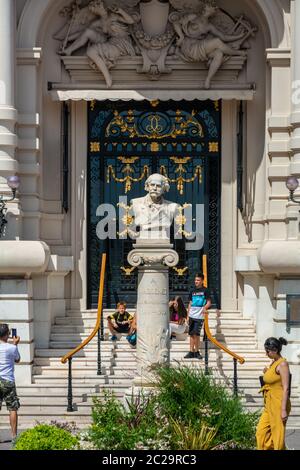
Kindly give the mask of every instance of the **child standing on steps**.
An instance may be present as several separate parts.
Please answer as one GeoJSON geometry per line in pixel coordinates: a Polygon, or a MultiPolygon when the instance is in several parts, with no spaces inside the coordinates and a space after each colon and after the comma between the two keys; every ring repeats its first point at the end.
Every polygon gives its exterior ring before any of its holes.
{"type": "Polygon", "coordinates": [[[190,347],[190,352],[183,356],[188,359],[202,359],[202,356],[199,351],[200,343],[200,335],[202,326],[204,322],[205,315],[210,307],[211,305],[211,300],[209,294],[208,289],[203,286],[204,281],[204,277],[203,273],[198,273],[195,277],[195,287],[191,290],[190,294],[188,310],[189,325],[190,347]]]}

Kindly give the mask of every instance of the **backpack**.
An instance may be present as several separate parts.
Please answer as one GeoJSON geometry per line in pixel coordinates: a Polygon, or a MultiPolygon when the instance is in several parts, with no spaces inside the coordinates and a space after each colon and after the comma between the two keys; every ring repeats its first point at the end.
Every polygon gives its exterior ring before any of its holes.
{"type": "Polygon", "coordinates": [[[137,335],[135,330],[132,334],[127,336],[126,338],[130,345],[135,346],[137,341],[137,335]]]}

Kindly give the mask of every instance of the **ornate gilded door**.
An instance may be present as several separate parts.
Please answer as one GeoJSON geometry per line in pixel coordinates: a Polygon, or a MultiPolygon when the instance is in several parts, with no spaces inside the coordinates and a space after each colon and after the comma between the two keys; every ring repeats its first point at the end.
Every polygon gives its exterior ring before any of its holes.
{"type": "Polygon", "coordinates": [[[118,210],[119,196],[127,196],[128,205],[131,199],[145,195],[144,186],[147,176],[153,173],[162,173],[169,178],[171,188],[165,199],[177,202],[182,206],[186,203],[192,204],[195,226],[195,208],[197,204],[204,204],[205,210],[204,247],[200,250],[186,250],[186,239],[173,240],[175,248],[179,254],[180,260],[177,268],[170,270],[170,295],[182,295],[186,300],[196,272],[202,271],[202,254],[208,255],[208,273],[209,283],[216,305],[220,295],[220,138],[220,102],[207,101],[179,102],[134,102],[90,102],[88,112],[89,133],[88,138],[88,234],[87,239],[88,267],[88,308],[96,307],[98,295],[100,258],[103,251],[108,253],[108,266],[105,295],[105,305],[113,308],[118,300],[125,300],[130,305],[135,305],[137,293],[137,271],[128,265],[127,254],[132,248],[132,240],[111,236],[101,241],[97,235],[97,225],[104,215],[103,211],[97,210],[101,204],[112,204],[116,210],[116,232],[119,230],[118,210]]]}

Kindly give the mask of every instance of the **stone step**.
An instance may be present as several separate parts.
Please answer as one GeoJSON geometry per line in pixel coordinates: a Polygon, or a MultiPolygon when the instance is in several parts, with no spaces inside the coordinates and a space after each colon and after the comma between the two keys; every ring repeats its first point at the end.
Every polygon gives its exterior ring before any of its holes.
{"type": "MultiPolygon", "coordinates": [[[[221,335],[225,337],[225,338],[230,337],[238,337],[242,336],[247,338],[251,337],[251,338],[255,337],[254,329],[246,327],[244,328],[235,328],[234,331],[232,327],[212,328],[211,326],[210,330],[212,335],[215,336],[221,335]]],[[[87,331],[81,332],[66,331],[68,332],[61,331],[57,332],[52,332],[50,336],[50,341],[75,341],[80,342],[88,338],[91,331],[87,331]]],[[[106,333],[105,333],[105,340],[108,340],[106,333]]],[[[97,340],[96,336],[93,341],[97,340]]]]}
{"type": "MultiPolygon", "coordinates": [[[[126,352],[122,354],[120,352],[111,354],[107,353],[101,355],[101,362],[107,364],[113,364],[118,363],[126,366],[126,362],[131,363],[132,361],[136,362],[136,352],[131,352],[133,353],[126,352]]],[[[35,357],[34,362],[34,366],[47,366],[64,367],[67,365],[61,363],[60,357],[35,357]]],[[[97,364],[97,356],[95,352],[94,356],[90,356],[89,358],[79,357],[74,357],[72,361],[73,367],[93,365],[97,364]]],[[[243,355],[246,364],[256,364],[260,368],[267,364],[266,358],[260,357],[243,355]]],[[[224,353],[223,356],[219,357],[219,353],[211,350],[209,353],[209,362],[221,359],[223,363],[232,362],[232,357],[224,353]]],[[[171,360],[177,360],[182,358],[186,351],[171,351],[171,360]]]]}
{"type": "MultiPolygon", "coordinates": [[[[81,416],[77,413],[74,418],[74,413],[68,413],[67,415],[53,419],[53,416],[43,416],[42,420],[39,421],[29,416],[23,416],[19,417],[18,426],[18,430],[22,431],[34,427],[38,422],[42,422],[44,424],[49,424],[54,421],[57,422],[74,424],[80,430],[84,430],[88,428],[92,421],[91,417],[85,416],[81,416]]],[[[298,422],[299,418],[297,417],[295,420],[291,421],[292,417],[288,422],[286,428],[291,431],[296,429],[300,429],[300,426],[298,422]]],[[[8,426],[8,416],[0,416],[0,430],[7,430],[8,426]]]]}
{"type": "MultiPolygon", "coordinates": [[[[61,364],[60,358],[54,357],[35,357],[34,362],[34,366],[47,366],[63,368],[67,366],[67,364],[61,364]]],[[[97,365],[97,357],[96,355],[90,358],[78,357],[73,357],[71,366],[75,368],[79,366],[84,367],[89,365],[93,366],[97,365]]],[[[104,364],[109,364],[114,363],[114,356],[110,355],[104,356],[102,354],[101,362],[104,364]]],[[[132,359],[135,360],[135,358],[132,359]]],[[[129,360],[131,359],[126,359],[129,360]]]]}
{"type": "MultiPolygon", "coordinates": [[[[30,395],[18,394],[22,406],[54,406],[59,405],[59,406],[67,404],[67,387],[63,392],[57,393],[55,396],[48,393],[34,396],[30,395]]],[[[103,398],[104,394],[104,390],[102,390],[98,393],[93,392],[79,393],[73,388],[73,403],[81,404],[82,403],[87,403],[92,407],[94,398],[103,398]]],[[[256,405],[261,408],[263,407],[263,399],[261,395],[253,393],[249,390],[243,390],[240,396],[243,404],[252,406],[250,404],[256,405]]],[[[292,396],[292,417],[300,413],[300,402],[296,396],[292,396]]],[[[129,389],[128,387],[119,388],[113,389],[114,396],[122,400],[124,396],[125,391],[129,389]]]]}
{"type": "MultiPolygon", "coordinates": [[[[50,384],[31,384],[27,386],[18,386],[17,389],[18,394],[20,397],[27,396],[34,396],[35,394],[39,396],[67,396],[68,386],[66,381],[63,383],[53,385],[50,381],[50,384]]],[[[80,396],[86,394],[96,395],[101,393],[105,390],[111,390],[115,393],[116,391],[124,393],[127,388],[128,388],[128,384],[125,382],[114,385],[104,383],[98,384],[85,383],[81,384],[73,384],[73,396],[80,396]]]]}
{"type": "MultiPolygon", "coordinates": [[[[101,361],[101,369],[102,373],[116,373],[116,371],[120,369],[126,373],[126,372],[136,368],[136,361],[132,360],[127,362],[111,361],[101,361]]],[[[33,366],[33,375],[46,374],[53,375],[60,372],[67,373],[68,369],[68,364],[50,364],[52,365],[33,366]]],[[[263,365],[255,362],[249,362],[238,365],[238,374],[242,371],[248,370],[254,373],[254,371],[258,378],[262,373],[263,365]]],[[[93,363],[88,363],[88,365],[80,363],[77,364],[72,367],[73,375],[80,373],[84,374],[92,370],[96,372],[97,370],[97,361],[93,363]]],[[[217,366],[213,360],[208,363],[209,368],[213,370],[225,371],[233,369],[233,361],[223,361],[223,363],[217,366]]],[[[177,363],[184,365],[190,363],[198,365],[199,360],[193,359],[185,359],[181,357],[177,358],[171,359],[171,365],[176,367],[177,363]]]]}
{"type": "MultiPolygon", "coordinates": [[[[38,412],[44,408],[49,409],[50,407],[57,408],[61,408],[65,409],[67,406],[67,394],[61,394],[63,395],[49,396],[50,395],[42,396],[37,396],[33,397],[25,396],[20,397],[21,405],[25,412],[27,407],[36,407],[38,412]]],[[[81,407],[87,407],[92,408],[94,398],[99,398],[103,397],[103,392],[98,394],[93,394],[73,395],[73,404],[76,405],[77,409],[81,409],[81,407]]],[[[263,409],[263,399],[259,396],[246,397],[242,397],[241,400],[244,406],[250,408],[254,407],[258,409],[263,409]]],[[[291,416],[300,416],[300,402],[296,406],[294,403],[291,416]]],[[[115,389],[114,393],[115,397],[122,400],[124,395],[124,391],[123,389],[119,391],[115,389]]]]}
{"type": "MultiPolygon", "coordinates": [[[[89,334],[92,330],[94,325],[87,326],[84,322],[78,325],[68,322],[53,325],[51,329],[52,333],[60,334],[67,333],[76,333],[89,334]]],[[[228,329],[246,329],[252,332],[255,330],[255,326],[250,322],[232,322],[227,320],[223,320],[217,321],[210,318],[209,321],[210,329],[214,328],[215,329],[221,328],[228,329]]],[[[104,334],[110,335],[108,328],[104,327],[104,334]]]]}
{"type": "MultiPolygon", "coordinates": [[[[247,341],[241,337],[235,338],[227,336],[225,339],[223,335],[221,337],[216,334],[216,339],[221,343],[232,351],[237,353],[237,351],[241,345],[246,347],[249,349],[257,349],[254,343],[254,338],[252,338],[252,343],[250,338],[248,336],[247,341]]],[[[65,350],[69,352],[77,347],[81,342],[81,340],[77,341],[50,341],[49,344],[50,349],[61,349],[65,350]]],[[[97,343],[94,339],[92,342],[87,345],[84,349],[84,351],[93,350],[97,349],[97,343]]],[[[130,346],[125,345],[129,348],[130,346]]],[[[188,344],[188,341],[185,342],[188,344]]]]}
{"type": "MultiPolygon", "coordinates": [[[[41,401],[41,404],[29,405],[31,404],[21,406],[18,412],[19,417],[23,416],[34,417],[35,421],[40,419],[44,421],[44,417],[58,417],[67,416],[71,414],[71,413],[67,412],[67,403],[65,402],[58,403],[52,406],[51,405],[45,406],[41,401]]],[[[75,411],[72,412],[72,416],[76,422],[79,417],[82,416],[91,417],[91,403],[87,402],[79,402],[74,404],[75,411]]],[[[244,403],[244,409],[253,412],[262,409],[261,404],[257,403],[244,403]]],[[[297,407],[294,412],[289,418],[289,424],[291,425],[293,421],[298,421],[300,417],[300,407],[297,407]]],[[[0,413],[0,417],[3,418],[7,417],[7,412],[2,410],[0,413]]]]}
{"type": "MultiPolygon", "coordinates": [[[[41,357],[46,357],[53,356],[62,357],[71,351],[73,347],[62,345],[55,342],[54,347],[49,348],[45,349],[36,349],[36,356],[41,357]]],[[[219,342],[238,355],[243,356],[247,352],[255,354],[257,350],[253,344],[245,344],[245,342],[239,343],[227,342],[229,343],[219,342]]],[[[80,351],[76,353],[76,357],[87,357],[95,355],[97,351],[97,344],[92,345],[90,344],[80,351]]],[[[176,351],[189,351],[189,341],[181,342],[177,341],[176,344],[176,351]]],[[[119,353],[122,350],[127,351],[125,352],[135,351],[135,348],[131,347],[126,340],[126,344],[117,344],[116,348],[119,353]]],[[[209,343],[209,350],[221,351],[218,347],[211,343],[209,343]]],[[[101,351],[104,352],[109,350],[113,351],[113,348],[109,349],[106,348],[105,342],[102,342],[101,347],[101,351]]],[[[200,348],[203,353],[203,343],[201,340],[200,348]]],[[[222,354],[226,354],[224,351],[222,354]]]]}
{"type": "MultiPolygon", "coordinates": [[[[219,316],[231,316],[235,318],[243,318],[241,311],[237,310],[221,310],[217,311],[216,309],[209,309],[209,314],[213,314],[219,316]]],[[[89,315],[95,317],[97,317],[97,309],[84,309],[80,310],[66,310],[66,315],[71,317],[72,316],[78,316],[89,315]]],[[[117,309],[103,309],[103,317],[105,318],[109,315],[113,314],[116,310],[117,309]]],[[[134,315],[137,309],[131,308],[126,309],[129,313],[134,315]]]]}
{"type": "MultiPolygon", "coordinates": [[[[94,373],[93,375],[89,375],[85,377],[73,377],[73,385],[75,386],[83,384],[90,384],[92,383],[101,385],[103,383],[112,385],[119,384],[126,384],[130,387],[134,374],[110,375],[105,375],[99,376],[94,373]]],[[[52,377],[40,375],[34,375],[33,378],[33,384],[48,384],[52,386],[56,386],[58,384],[66,384],[67,378],[63,377],[52,377]]]]}
{"type": "MultiPolygon", "coordinates": [[[[77,317],[56,317],[54,327],[81,326],[88,328],[93,328],[96,323],[96,318],[88,316],[83,317],[79,316],[77,317]]],[[[247,319],[226,317],[224,318],[217,317],[213,315],[209,315],[209,323],[211,326],[218,325],[222,325],[233,328],[240,327],[255,327],[252,321],[247,319]]],[[[103,327],[107,330],[107,323],[105,319],[103,327]]]]}
{"type": "MultiPolygon", "coordinates": [[[[34,372],[33,378],[43,376],[47,376],[50,380],[52,377],[56,377],[60,378],[68,376],[68,366],[63,367],[47,366],[33,366],[34,372]]],[[[121,370],[120,375],[128,374],[132,375],[132,371],[136,371],[136,362],[133,362],[126,365],[126,369],[122,366],[113,366],[110,364],[104,365],[106,364],[101,364],[101,374],[105,376],[112,376],[118,375],[118,371],[121,370]]],[[[84,378],[89,376],[93,376],[97,375],[97,368],[95,364],[95,367],[91,365],[87,366],[79,366],[72,368],[72,378],[80,377],[84,378]]]]}
{"type": "MultiPolygon", "coordinates": [[[[68,365],[62,365],[62,367],[58,366],[33,366],[33,371],[34,377],[42,375],[46,375],[50,378],[51,377],[68,377],[68,365]]],[[[95,363],[95,366],[90,365],[86,366],[82,366],[72,367],[72,377],[86,377],[89,375],[95,375],[97,372],[97,367],[95,363]]],[[[105,375],[108,374],[108,375],[113,374],[113,366],[109,363],[101,363],[101,373],[105,375]]],[[[126,370],[130,370],[137,367],[134,362],[132,365],[128,365],[126,370]]]]}
{"type": "MultiPolygon", "coordinates": [[[[251,342],[256,339],[256,334],[252,332],[251,333],[242,331],[235,331],[229,330],[225,333],[214,332],[214,330],[211,330],[212,335],[218,339],[224,338],[228,341],[235,342],[239,342],[243,341],[246,344],[252,344],[251,342]]],[[[75,334],[69,333],[64,333],[62,334],[51,334],[50,342],[80,342],[86,339],[88,335],[80,333],[75,334]]],[[[91,341],[91,343],[97,344],[97,335],[91,341]]],[[[124,343],[126,334],[123,334],[121,337],[124,343]]],[[[109,342],[112,340],[105,338],[103,342],[109,342]]],[[[188,335],[186,335],[186,341],[190,340],[189,339],[188,335]]],[[[180,343],[183,341],[174,341],[180,343]]],[[[201,338],[204,336],[202,334],[201,338]]]]}
{"type": "MultiPolygon", "coordinates": [[[[19,396],[32,396],[36,394],[39,396],[57,395],[59,396],[67,393],[68,386],[66,380],[64,383],[52,385],[51,379],[49,384],[32,384],[25,386],[18,386],[17,388],[19,396]]],[[[108,390],[110,389],[119,391],[121,390],[125,391],[128,387],[128,383],[120,383],[112,387],[110,384],[104,383],[99,384],[99,383],[94,384],[90,382],[90,383],[76,384],[73,387],[73,394],[77,396],[88,393],[91,394],[99,394],[103,390],[108,390]]],[[[239,377],[238,382],[238,386],[240,391],[257,395],[260,387],[257,378],[253,377],[244,377],[246,378],[239,377]]],[[[299,395],[297,387],[292,387],[292,391],[291,395],[293,400],[293,406],[295,402],[300,403],[299,395]]],[[[222,383],[226,382],[225,378],[220,377],[217,383],[222,383]]],[[[227,383],[228,388],[232,388],[232,382],[227,383]]],[[[261,394],[259,394],[260,398],[261,394]]]]}

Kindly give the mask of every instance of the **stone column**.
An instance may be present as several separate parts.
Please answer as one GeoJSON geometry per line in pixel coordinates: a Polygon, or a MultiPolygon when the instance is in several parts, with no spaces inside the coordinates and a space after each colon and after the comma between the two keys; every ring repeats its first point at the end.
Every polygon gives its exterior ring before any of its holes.
{"type": "Polygon", "coordinates": [[[0,191],[10,192],[7,186],[4,177],[17,173],[18,167],[17,162],[15,159],[15,149],[17,145],[17,138],[15,134],[15,125],[17,118],[17,112],[15,108],[15,52],[16,48],[15,43],[16,25],[15,0],[1,0],[0,5],[0,56],[1,60],[0,75],[0,191]]]}
{"type": "Polygon", "coordinates": [[[139,271],[138,278],[137,325],[137,364],[138,378],[134,381],[135,385],[139,385],[143,386],[151,384],[151,375],[148,368],[155,364],[169,364],[169,308],[168,304],[169,300],[169,278],[168,273],[169,267],[176,266],[179,260],[178,255],[172,248],[172,245],[160,240],[152,240],[148,242],[142,241],[136,244],[133,250],[129,253],[128,258],[130,265],[138,267],[139,271]]]}
{"type": "Polygon", "coordinates": [[[293,21],[293,29],[292,52],[292,108],[291,123],[293,127],[293,131],[291,141],[291,149],[293,153],[293,163],[291,163],[291,173],[298,176],[300,173],[300,90],[300,19],[300,0],[294,0],[293,5],[293,9],[294,9],[292,17],[293,21]]]}

